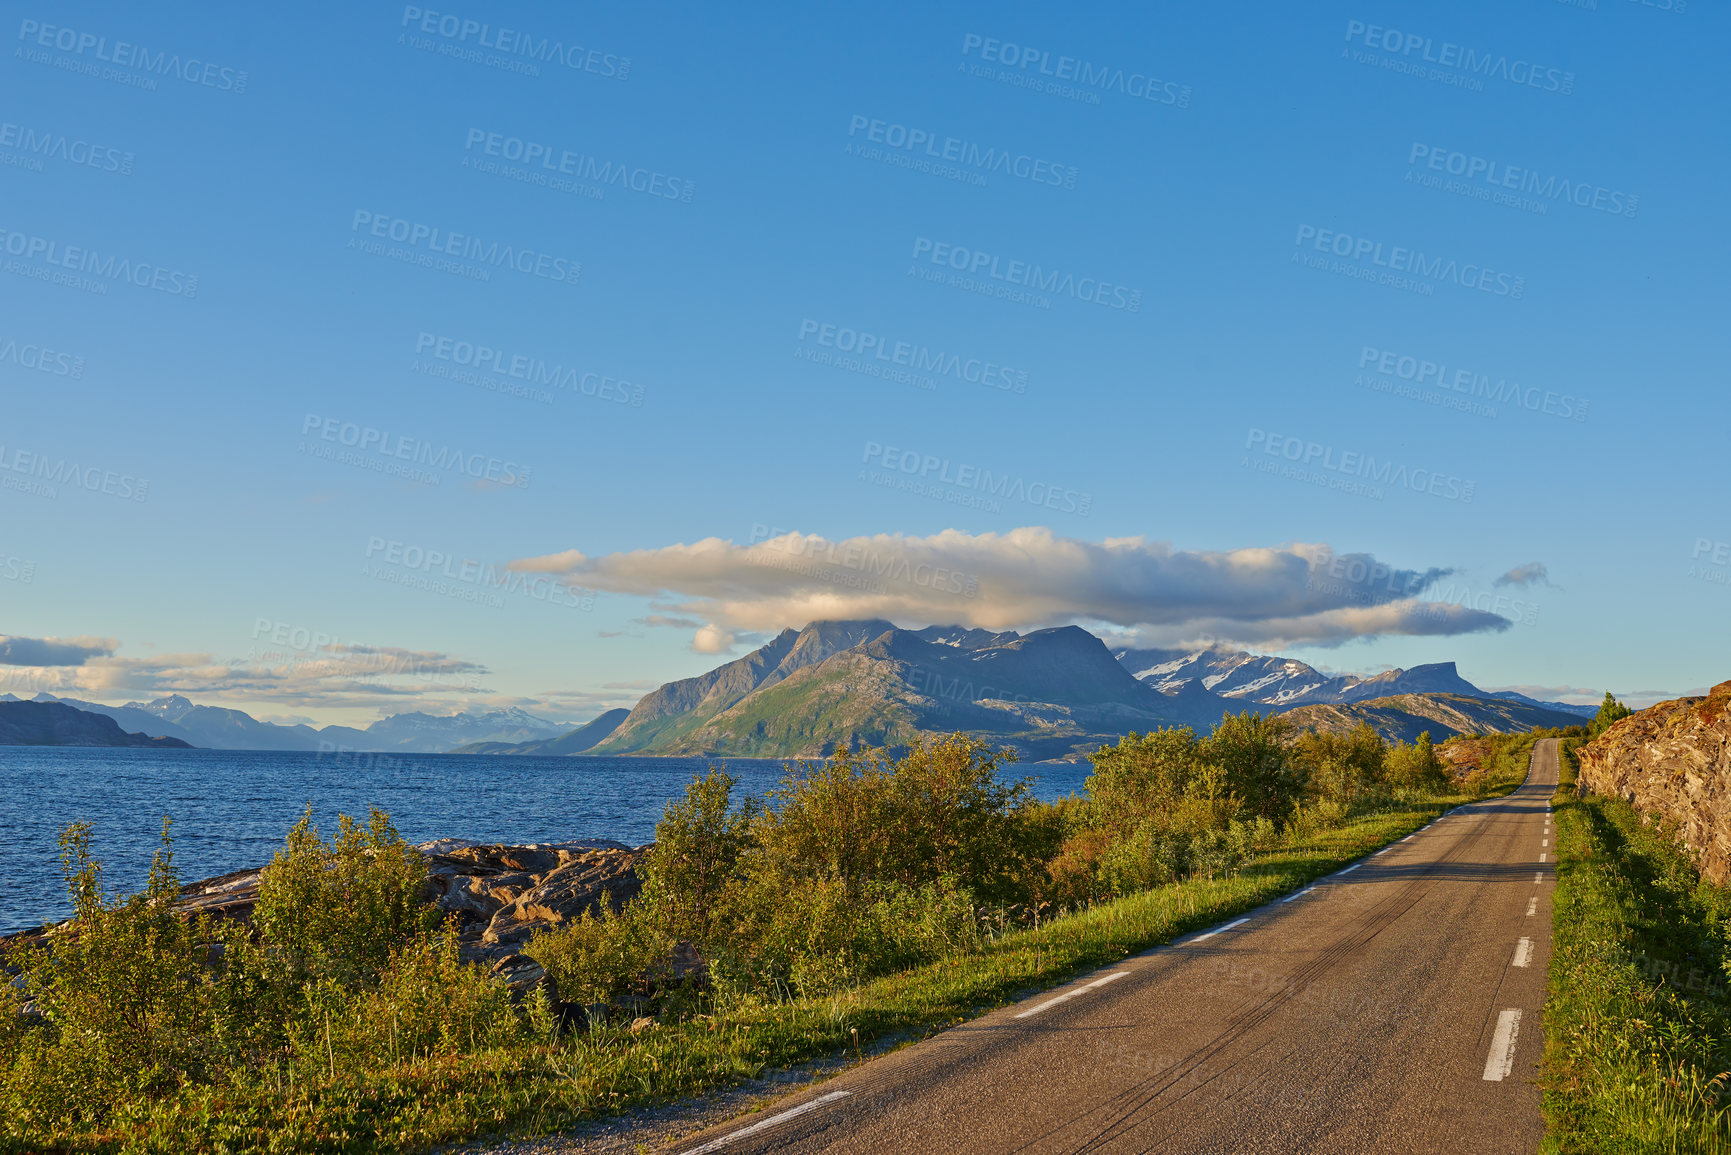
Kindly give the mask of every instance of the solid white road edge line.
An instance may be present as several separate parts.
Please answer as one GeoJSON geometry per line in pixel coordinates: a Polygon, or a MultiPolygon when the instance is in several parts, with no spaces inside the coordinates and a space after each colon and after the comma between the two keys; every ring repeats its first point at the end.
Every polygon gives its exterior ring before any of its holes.
{"type": "Polygon", "coordinates": [[[834,1091],[760,1121],[753,1125],[719,1138],[701,1146],[687,1150],[681,1155],[701,1155],[722,1149],[737,1140],[768,1129],[786,1121],[814,1110],[827,1103],[850,1096],[852,1092],[834,1091]]]}
{"type": "Polygon", "coordinates": [[[1533,953],[1533,944],[1531,939],[1527,937],[1522,937],[1516,947],[1512,963],[1513,967],[1525,968],[1530,965],[1533,953]]]}
{"type": "Polygon", "coordinates": [[[1483,1081],[1501,1081],[1513,1072],[1515,1047],[1518,1036],[1521,1014],[1520,1009],[1508,1009],[1500,1012],[1483,1073],[1483,1081]]]}
{"type": "Polygon", "coordinates": [[[1217,929],[1195,936],[1188,942],[1198,942],[1215,936],[1225,931],[1233,929],[1251,920],[1247,916],[1217,929]]]}
{"type": "Polygon", "coordinates": [[[1013,1016],[1017,1019],[1025,1018],[1091,990],[1128,975],[1129,971],[1117,971],[1037,1005],[1013,1016]]]}

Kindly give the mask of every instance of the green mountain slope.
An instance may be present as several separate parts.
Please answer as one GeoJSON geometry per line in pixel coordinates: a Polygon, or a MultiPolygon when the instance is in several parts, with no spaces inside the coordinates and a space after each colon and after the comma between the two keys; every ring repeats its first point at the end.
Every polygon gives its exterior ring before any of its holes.
{"type": "Polygon", "coordinates": [[[1299,728],[1329,733],[1346,733],[1365,721],[1387,740],[1413,741],[1424,730],[1439,742],[1456,734],[1523,732],[1533,728],[1566,727],[1582,723],[1578,715],[1508,700],[1426,693],[1398,695],[1347,704],[1302,705],[1281,714],[1299,728]]]}

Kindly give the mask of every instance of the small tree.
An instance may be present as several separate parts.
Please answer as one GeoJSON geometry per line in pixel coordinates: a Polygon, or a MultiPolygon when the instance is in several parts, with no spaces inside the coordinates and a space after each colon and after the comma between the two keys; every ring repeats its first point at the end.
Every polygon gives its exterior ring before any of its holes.
{"type": "Polygon", "coordinates": [[[656,829],[657,842],[638,867],[644,882],[644,900],[663,917],[667,931],[675,937],[706,944],[718,932],[717,917],[737,877],[739,858],[753,842],[752,822],[759,809],[751,798],[736,808],[731,799],[736,780],[721,767],[712,767],[706,776],[692,779],[682,800],[669,802],[656,829]]]}
{"type": "Polygon", "coordinates": [[[1449,783],[1449,773],[1447,767],[1435,753],[1428,730],[1421,732],[1414,744],[1410,745],[1399,744],[1389,749],[1385,762],[1385,778],[1391,785],[1424,790],[1440,790],[1449,783]]]}
{"type": "Polygon", "coordinates": [[[1631,715],[1635,712],[1624,705],[1614,697],[1611,691],[1607,690],[1602,703],[1589,728],[1589,737],[1595,738],[1609,729],[1620,720],[1631,715]]]}
{"type": "Polygon", "coordinates": [[[1285,743],[1292,726],[1276,716],[1263,716],[1247,710],[1239,714],[1225,716],[1213,734],[1200,744],[1202,758],[1223,770],[1226,790],[1242,799],[1245,815],[1278,821],[1287,817],[1302,799],[1303,783],[1285,743]]]}
{"type": "Polygon", "coordinates": [[[280,951],[294,968],[350,983],[376,975],[406,941],[437,926],[437,909],[422,902],[421,889],[427,872],[420,854],[400,837],[385,812],[372,808],[368,825],[363,828],[347,815],[339,815],[339,835],[328,844],[321,839],[310,806],[288,835],[285,844],[262,873],[254,918],[265,946],[280,951]]]}

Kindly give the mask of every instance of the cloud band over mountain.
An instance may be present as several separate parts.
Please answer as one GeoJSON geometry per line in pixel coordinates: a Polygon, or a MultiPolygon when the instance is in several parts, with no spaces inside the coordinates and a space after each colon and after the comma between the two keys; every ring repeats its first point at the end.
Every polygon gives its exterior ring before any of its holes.
{"type": "Polygon", "coordinates": [[[824,619],[884,618],[906,626],[957,624],[1000,630],[1092,621],[1132,632],[1141,645],[1171,644],[1204,637],[1258,644],[1336,644],[1356,638],[1386,635],[1452,635],[1509,628],[1507,618],[1465,606],[1424,600],[1420,595],[1451,570],[1398,568],[1366,554],[1337,554],[1325,545],[1302,544],[1217,551],[1188,551],[1139,537],[1093,542],[1058,536],[1041,526],[972,535],[951,529],[925,537],[883,534],[836,540],[789,532],[743,545],[720,539],[590,557],[576,550],[513,562],[513,570],[556,575],[570,584],[671,602],[659,607],[698,617],[723,629],[772,630],[824,619]]]}

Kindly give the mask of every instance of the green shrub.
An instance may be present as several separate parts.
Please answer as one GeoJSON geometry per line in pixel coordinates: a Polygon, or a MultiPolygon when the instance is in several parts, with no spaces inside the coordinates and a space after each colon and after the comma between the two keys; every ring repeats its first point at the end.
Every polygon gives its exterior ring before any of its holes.
{"type": "Polygon", "coordinates": [[[605,910],[598,918],[586,909],[577,920],[536,933],[522,952],[543,966],[562,1001],[586,1005],[606,1002],[619,996],[648,994],[652,983],[663,975],[672,958],[674,940],[663,928],[652,905],[640,902],[628,904],[616,914],[605,910]]]}
{"type": "Polygon", "coordinates": [[[14,1109],[40,1120],[101,1122],[130,1097],[164,1094],[207,1076],[217,1058],[209,1045],[211,1002],[199,972],[201,926],[189,926],[173,914],[170,905],[180,892],[166,820],[160,850],[155,854],[144,893],[110,901],[103,891],[100,863],[89,858],[87,824],[70,825],[61,836],[62,867],[79,922],[74,933],[57,935],[45,949],[28,950],[9,961],[20,970],[24,995],[41,1014],[34,1029],[8,1028],[14,1039],[6,1087],[14,1109]]]}
{"type": "Polygon", "coordinates": [[[1291,756],[1306,784],[1306,791],[1311,800],[1332,802],[1351,811],[1367,803],[1373,805],[1382,799],[1388,746],[1374,728],[1363,722],[1347,735],[1308,731],[1298,736],[1291,745],[1291,756]]]}
{"type": "Polygon", "coordinates": [[[1292,724],[1274,715],[1260,715],[1248,710],[1224,717],[1211,736],[1200,743],[1200,757],[1223,770],[1225,790],[1242,800],[1244,815],[1279,821],[1287,817],[1302,800],[1305,786],[1300,769],[1287,750],[1292,724]]]}
{"type": "Polygon", "coordinates": [[[437,913],[421,901],[426,867],[417,851],[402,840],[384,813],[374,808],[364,829],[346,815],[339,816],[339,833],[328,845],[321,840],[309,806],[263,874],[253,918],[262,939],[284,955],[294,967],[349,983],[376,973],[408,940],[437,926],[437,913]]]}
{"type": "MultiPolygon", "coordinates": [[[[16,1140],[35,1150],[50,1136],[56,1146],[103,1146],[100,1136],[139,1119],[196,1121],[215,1095],[243,1094],[253,1086],[331,1088],[364,1071],[388,1070],[397,1061],[482,1049],[527,1037],[548,1036],[545,999],[519,1013],[503,986],[460,960],[453,933],[433,931],[435,911],[417,901],[425,868],[378,811],[365,830],[343,818],[338,839],[326,846],[304,818],[263,878],[255,925],[182,918],[172,909],[179,893],[167,823],[143,893],[116,900],[103,894],[101,864],[88,856],[88,827],[74,824],[62,833],[62,860],[76,916],[70,930],[3,960],[21,980],[0,988],[0,1151],[16,1140]]],[[[184,1144],[157,1136],[150,1149],[176,1149],[184,1144]]]]}
{"type": "Polygon", "coordinates": [[[1388,750],[1385,765],[1385,779],[1391,785],[1412,790],[1439,792],[1449,786],[1450,776],[1446,766],[1434,751],[1428,731],[1423,731],[1413,745],[1398,744],[1388,750]]]}
{"type": "Polygon", "coordinates": [[[694,779],[683,798],[669,802],[656,829],[656,844],[636,867],[643,882],[643,903],[654,907],[665,931],[673,937],[706,944],[720,936],[718,921],[739,881],[739,857],[754,844],[753,822],[762,808],[752,799],[736,807],[731,796],[736,780],[721,768],[714,768],[705,776],[694,779]]]}

